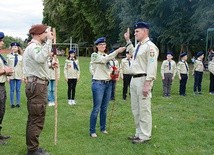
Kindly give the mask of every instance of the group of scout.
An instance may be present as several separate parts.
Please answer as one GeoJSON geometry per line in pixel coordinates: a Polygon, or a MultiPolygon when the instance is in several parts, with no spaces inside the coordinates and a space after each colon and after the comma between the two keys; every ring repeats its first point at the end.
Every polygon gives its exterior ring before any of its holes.
{"type": "MultiPolygon", "coordinates": [[[[187,53],[185,52],[181,53],[180,56],[180,61],[176,64],[174,60],[172,60],[173,58],[173,53],[171,52],[167,52],[166,58],[167,59],[162,62],[161,68],[161,72],[163,87],[163,97],[170,97],[171,95],[171,86],[177,72],[180,82],[179,91],[179,95],[184,96],[186,96],[186,87],[187,81],[189,77],[189,67],[187,61],[187,53]]],[[[203,72],[205,68],[204,65],[203,61],[204,57],[204,52],[201,51],[196,53],[196,59],[194,62],[193,71],[192,69],[192,74],[194,77],[194,84],[193,91],[195,95],[200,94],[202,94],[202,90],[201,85],[203,76],[203,72]]],[[[208,69],[210,72],[210,85],[209,90],[210,94],[214,94],[214,54],[211,54],[209,58],[208,69]]]]}

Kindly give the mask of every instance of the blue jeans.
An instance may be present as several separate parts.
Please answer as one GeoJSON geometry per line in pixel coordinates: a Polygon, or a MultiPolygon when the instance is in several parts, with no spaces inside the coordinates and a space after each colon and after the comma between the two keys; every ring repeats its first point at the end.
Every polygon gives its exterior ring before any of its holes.
{"type": "Polygon", "coordinates": [[[55,100],[55,95],[54,97],[55,93],[54,95],[55,91],[55,80],[50,80],[48,86],[48,101],[50,102],[54,102],[55,100]]]}
{"type": "Polygon", "coordinates": [[[106,130],[106,124],[107,110],[108,104],[110,100],[111,94],[112,84],[111,86],[111,81],[110,81],[106,83],[102,81],[93,80],[92,82],[92,86],[93,104],[93,108],[90,117],[90,134],[95,133],[96,133],[96,125],[98,113],[100,112],[100,130],[102,131],[106,130]]]}
{"type": "Polygon", "coordinates": [[[22,80],[18,79],[11,79],[9,83],[10,83],[10,104],[13,105],[14,105],[14,93],[16,89],[16,104],[20,104],[20,92],[22,80]]]}

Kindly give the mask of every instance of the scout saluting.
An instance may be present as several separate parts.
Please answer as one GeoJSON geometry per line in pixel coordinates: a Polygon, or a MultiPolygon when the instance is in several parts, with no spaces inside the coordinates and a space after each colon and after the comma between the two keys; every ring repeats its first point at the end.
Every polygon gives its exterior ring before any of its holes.
{"type": "Polygon", "coordinates": [[[7,55],[7,60],[8,66],[12,67],[14,69],[14,73],[10,76],[8,76],[8,78],[10,86],[10,100],[11,108],[18,107],[19,109],[20,105],[20,93],[21,85],[23,77],[23,61],[20,45],[19,43],[14,42],[12,43],[11,44],[11,48],[12,52],[11,53],[7,55]],[[14,105],[14,93],[16,90],[16,105],[14,105]]]}
{"type": "Polygon", "coordinates": [[[68,97],[68,104],[70,105],[74,105],[76,104],[75,100],[76,86],[77,82],[79,79],[80,75],[80,71],[79,62],[77,58],[76,57],[76,53],[75,55],[76,51],[72,49],[69,51],[69,55],[67,59],[65,60],[64,71],[65,80],[67,81],[68,87],[67,95],[68,97]]]}

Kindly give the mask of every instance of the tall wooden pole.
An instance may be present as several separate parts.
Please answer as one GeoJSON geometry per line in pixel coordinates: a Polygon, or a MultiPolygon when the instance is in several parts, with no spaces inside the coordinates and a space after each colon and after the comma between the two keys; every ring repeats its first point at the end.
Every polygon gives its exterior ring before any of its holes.
{"type": "MultiPolygon", "coordinates": [[[[58,67],[60,66],[58,66],[54,68],[55,72],[55,99],[54,114],[54,123],[55,121],[54,126],[54,143],[56,146],[57,142],[58,124],[58,107],[57,96],[58,80],[58,67]]],[[[58,63],[57,55],[56,46],[56,30],[57,29],[53,28],[53,38],[54,36],[53,45],[53,49],[54,57],[53,59],[58,63]]]]}

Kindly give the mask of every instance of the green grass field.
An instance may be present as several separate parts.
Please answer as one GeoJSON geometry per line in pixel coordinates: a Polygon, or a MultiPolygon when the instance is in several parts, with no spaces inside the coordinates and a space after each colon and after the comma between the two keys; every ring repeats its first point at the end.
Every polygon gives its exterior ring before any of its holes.
{"type": "MultiPolygon", "coordinates": [[[[193,78],[191,75],[187,84],[187,97],[182,97],[178,95],[178,89],[179,85],[178,76],[174,81],[172,87],[172,98],[162,98],[162,83],[159,69],[158,71],[158,77],[154,84],[152,104],[153,123],[152,140],[145,144],[135,145],[130,142],[127,137],[133,134],[135,130],[134,123],[130,107],[130,97],[125,101],[122,100],[122,79],[117,83],[116,92],[116,102],[110,102],[108,110],[107,130],[109,131],[109,135],[104,135],[99,132],[99,120],[98,118],[97,129],[98,138],[94,139],[89,136],[89,118],[92,106],[91,83],[91,76],[89,72],[89,64],[90,58],[82,57],[79,58],[81,71],[81,77],[77,86],[76,99],[77,103],[74,107],[67,104],[67,84],[64,79],[63,70],[65,57],[59,57],[60,61],[61,73],[58,89],[58,142],[56,146],[54,144],[54,107],[47,107],[46,121],[43,132],[40,136],[40,146],[52,153],[52,155],[82,155],[86,154],[93,155],[130,155],[134,154],[147,155],[214,155],[214,107],[213,96],[208,93],[209,79],[209,73],[205,71],[202,86],[203,95],[197,96],[193,95],[193,78]],[[115,104],[110,129],[109,128],[109,115],[112,111],[113,104],[115,104]]],[[[3,123],[2,133],[8,135],[12,136],[7,145],[0,146],[0,155],[26,155],[25,132],[27,118],[26,99],[24,91],[24,83],[22,86],[21,109],[11,109],[9,103],[9,90],[7,85],[7,91],[8,97],[5,117],[3,123]]]]}

